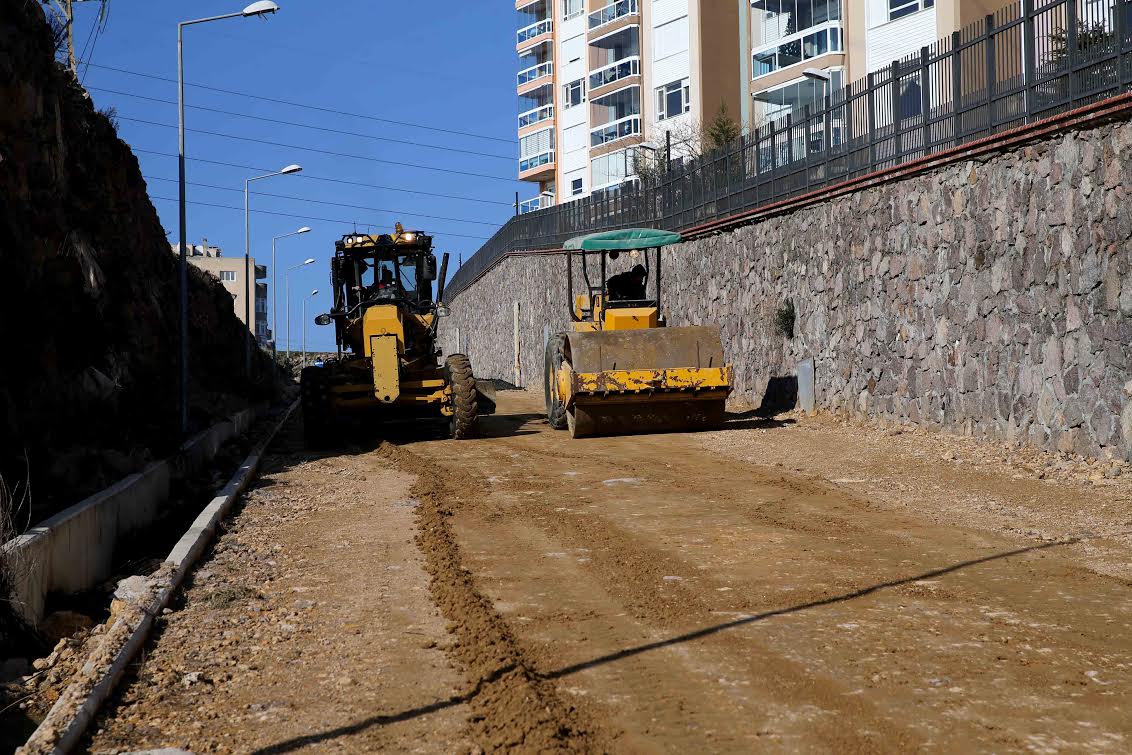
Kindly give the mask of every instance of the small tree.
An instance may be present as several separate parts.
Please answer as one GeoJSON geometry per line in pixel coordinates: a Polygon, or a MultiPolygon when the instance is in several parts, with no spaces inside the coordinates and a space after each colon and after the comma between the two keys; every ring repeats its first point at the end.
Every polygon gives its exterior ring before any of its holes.
{"type": "Polygon", "coordinates": [[[707,148],[711,150],[719,149],[730,144],[741,136],[742,131],[740,125],[730,116],[726,103],[722,103],[714,118],[706,127],[704,135],[707,148]]]}
{"type": "MultiPolygon", "coordinates": [[[[1077,53],[1090,51],[1107,50],[1112,46],[1115,36],[1114,32],[1108,29],[1104,23],[1098,22],[1087,23],[1083,21],[1077,21],[1076,48],[1077,53]]],[[[1068,30],[1064,28],[1059,28],[1050,34],[1050,61],[1059,67],[1068,60],[1070,46],[1068,30]]]]}

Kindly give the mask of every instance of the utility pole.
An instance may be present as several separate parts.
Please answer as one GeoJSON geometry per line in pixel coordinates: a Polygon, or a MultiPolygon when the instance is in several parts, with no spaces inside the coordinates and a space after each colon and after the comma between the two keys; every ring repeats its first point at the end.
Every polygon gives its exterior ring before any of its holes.
{"type": "Polygon", "coordinates": [[[68,68],[77,75],[77,63],[75,55],[74,34],[74,4],[89,2],[98,2],[100,7],[97,24],[101,26],[105,26],[107,15],[107,8],[109,0],[41,0],[47,11],[51,13],[66,33],[68,68]]]}

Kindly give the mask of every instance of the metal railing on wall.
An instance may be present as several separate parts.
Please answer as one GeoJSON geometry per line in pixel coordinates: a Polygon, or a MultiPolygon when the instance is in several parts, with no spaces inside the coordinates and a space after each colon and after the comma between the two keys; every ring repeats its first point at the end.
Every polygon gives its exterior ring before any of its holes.
{"type": "Polygon", "coordinates": [[[666,160],[666,173],[653,180],[632,181],[583,199],[513,217],[456,272],[447,290],[454,296],[504,256],[518,250],[558,249],[567,239],[578,234],[640,226],[680,230],[763,207],[825,187],[898,166],[1128,91],[1132,82],[1132,0],[1108,0],[1099,4],[1082,0],[1025,0],[1007,7],[825,97],[819,106],[803,108],[763,125],[725,147],[689,161],[666,160]]]}

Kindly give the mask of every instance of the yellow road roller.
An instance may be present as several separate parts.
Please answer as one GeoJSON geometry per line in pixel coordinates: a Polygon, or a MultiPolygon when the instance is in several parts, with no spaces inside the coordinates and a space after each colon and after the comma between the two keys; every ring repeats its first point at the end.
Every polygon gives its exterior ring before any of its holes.
{"type": "Polygon", "coordinates": [[[572,330],[550,336],[545,351],[545,395],[548,420],[555,429],[569,429],[572,437],[709,429],[722,425],[725,417],[725,403],[732,386],[732,367],[726,365],[718,327],[696,326],[667,327],[659,306],[662,289],[661,249],[682,239],[677,233],[645,229],[630,229],[579,236],[566,242],[567,290],[572,330]],[[583,289],[574,294],[575,267],[580,267],[583,289]],[[614,268],[622,271],[607,277],[614,268]]]}

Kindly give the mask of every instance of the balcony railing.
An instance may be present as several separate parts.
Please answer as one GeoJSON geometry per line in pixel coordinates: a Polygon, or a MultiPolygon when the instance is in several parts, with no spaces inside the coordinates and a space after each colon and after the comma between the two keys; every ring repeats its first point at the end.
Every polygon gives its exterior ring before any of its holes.
{"type": "Polygon", "coordinates": [[[520,159],[519,168],[519,173],[524,173],[532,169],[553,163],[555,159],[555,149],[550,150],[524,158],[520,159]]]}
{"type": "Polygon", "coordinates": [[[547,61],[520,71],[517,77],[518,86],[521,86],[529,82],[553,74],[553,61],[547,61]]]}
{"type": "Polygon", "coordinates": [[[521,129],[536,124],[554,117],[554,105],[549,104],[521,113],[518,117],[518,128],[521,129]]]}
{"type": "Polygon", "coordinates": [[[544,19],[521,29],[517,31],[517,44],[521,45],[526,42],[539,36],[550,33],[553,28],[553,19],[544,19]]]}
{"type": "Polygon", "coordinates": [[[602,8],[589,14],[588,28],[592,30],[626,16],[639,13],[638,0],[617,0],[602,8]]]}
{"type": "Polygon", "coordinates": [[[520,202],[519,207],[519,214],[523,214],[544,208],[553,206],[553,196],[544,194],[533,198],[520,202]]]}
{"type": "Polygon", "coordinates": [[[635,114],[617,120],[595,129],[591,130],[591,147],[595,147],[610,143],[627,137],[641,134],[641,118],[639,114],[635,114]]]}
{"type": "Polygon", "coordinates": [[[640,57],[634,56],[614,63],[593,72],[589,78],[589,89],[593,90],[631,76],[640,75],[640,57]]]}

